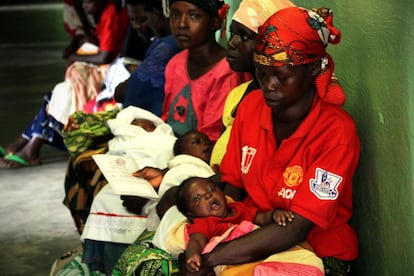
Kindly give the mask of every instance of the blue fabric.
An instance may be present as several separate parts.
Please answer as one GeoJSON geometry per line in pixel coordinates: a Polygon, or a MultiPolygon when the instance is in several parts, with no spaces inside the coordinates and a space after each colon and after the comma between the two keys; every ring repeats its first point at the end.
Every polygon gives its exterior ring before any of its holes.
{"type": "Polygon", "coordinates": [[[82,262],[87,264],[90,271],[99,271],[104,273],[107,275],[111,275],[114,267],[117,261],[124,251],[128,248],[129,244],[113,243],[108,242],[85,239],[83,245],[83,251],[82,262]]]}
{"type": "Polygon", "coordinates": [[[45,141],[48,144],[58,149],[66,151],[66,147],[65,147],[61,133],[63,125],[47,113],[46,108],[49,103],[51,98],[52,92],[50,92],[45,95],[40,109],[38,113],[34,118],[29,125],[22,134],[22,137],[30,141],[34,137],[38,137],[45,141]]]}
{"type": "Polygon", "coordinates": [[[123,105],[125,107],[132,105],[145,109],[159,116],[161,115],[164,96],[165,75],[164,74],[166,65],[173,56],[180,51],[173,37],[169,36],[155,39],[150,46],[143,61],[131,75],[126,90],[123,105]]]}

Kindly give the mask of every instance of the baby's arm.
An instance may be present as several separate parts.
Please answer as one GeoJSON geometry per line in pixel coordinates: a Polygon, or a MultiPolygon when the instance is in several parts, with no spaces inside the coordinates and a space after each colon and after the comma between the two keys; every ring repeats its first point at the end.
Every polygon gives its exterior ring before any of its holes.
{"type": "Polygon", "coordinates": [[[286,226],[286,223],[289,222],[293,221],[294,217],[294,216],[293,212],[285,210],[279,209],[274,209],[273,211],[265,212],[258,212],[256,215],[254,223],[260,226],[266,225],[267,224],[276,223],[280,225],[281,226],[286,226]]]}
{"type": "Polygon", "coordinates": [[[193,233],[190,237],[187,247],[185,251],[186,256],[187,260],[186,266],[188,271],[193,272],[194,272],[198,271],[200,266],[201,266],[201,253],[205,246],[208,240],[205,236],[199,233],[193,233]]]}

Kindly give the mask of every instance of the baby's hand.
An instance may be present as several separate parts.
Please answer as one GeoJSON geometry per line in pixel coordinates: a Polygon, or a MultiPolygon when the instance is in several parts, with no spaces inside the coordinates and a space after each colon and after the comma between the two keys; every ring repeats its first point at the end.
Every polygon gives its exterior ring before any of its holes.
{"type": "Polygon", "coordinates": [[[294,217],[294,216],[293,212],[280,209],[275,209],[272,213],[272,218],[274,222],[281,226],[286,226],[286,224],[289,220],[289,222],[293,221],[294,217]]]}
{"type": "Polygon", "coordinates": [[[195,254],[187,259],[186,267],[188,271],[192,272],[196,272],[200,270],[199,269],[201,265],[201,256],[197,254],[195,254]]]}

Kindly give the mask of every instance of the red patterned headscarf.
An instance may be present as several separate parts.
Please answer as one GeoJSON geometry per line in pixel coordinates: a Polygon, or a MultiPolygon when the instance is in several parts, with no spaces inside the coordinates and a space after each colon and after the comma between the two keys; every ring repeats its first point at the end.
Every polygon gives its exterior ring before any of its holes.
{"type": "Polygon", "coordinates": [[[332,59],[326,51],[327,43],[337,44],[340,40],[340,32],[332,24],[333,15],[330,9],[323,8],[308,10],[297,7],[291,7],[279,11],[272,15],[259,29],[254,56],[254,60],[256,63],[268,66],[276,66],[308,64],[317,61],[321,61],[321,73],[315,77],[315,84],[318,95],[325,101],[337,105],[343,105],[345,102],[345,95],[336,78],[333,72],[334,68],[334,64],[332,59]]]}

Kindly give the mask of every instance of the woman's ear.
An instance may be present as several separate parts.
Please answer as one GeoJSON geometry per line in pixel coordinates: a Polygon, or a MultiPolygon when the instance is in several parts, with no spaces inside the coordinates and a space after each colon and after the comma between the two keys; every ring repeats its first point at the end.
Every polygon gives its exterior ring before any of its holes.
{"type": "Polygon", "coordinates": [[[317,62],[313,62],[311,66],[312,74],[313,77],[318,76],[316,75],[320,74],[321,70],[321,61],[315,61],[317,62]]]}
{"type": "Polygon", "coordinates": [[[212,19],[212,30],[215,32],[221,29],[224,23],[224,20],[221,19],[217,17],[213,18],[212,19]]]}

